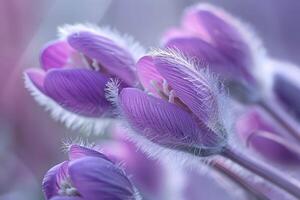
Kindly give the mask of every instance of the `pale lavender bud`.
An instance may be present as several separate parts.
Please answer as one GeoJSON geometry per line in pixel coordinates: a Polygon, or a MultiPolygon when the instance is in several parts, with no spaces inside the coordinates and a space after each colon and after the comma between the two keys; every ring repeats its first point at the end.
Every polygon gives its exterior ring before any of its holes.
{"type": "Polygon", "coordinates": [[[205,5],[199,4],[188,9],[182,18],[182,23],[180,28],[173,28],[166,32],[165,36],[163,38],[163,45],[166,47],[170,47],[179,49],[187,55],[207,63],[211,70],[221,75],[223,78],[233,80],[243,80],[251,83],[255,82],[251,71],[255,61],[254,54],[259,52],[253,52],[254,48],[250,42],[256,43],[256,41],[249,41],[249,36],[243,32],[245,32],[237,20],[224,11],[218,8],[204,4],[205,5]]]}
{"type": "Polygon", "coordinates": [[[164,147],[186,151],[205,156],[221,151],[226,143],[227,134],[220,118],[220,111],[218,105],[218,100],[220,92],[206,76],[195,69],[195,66],[175,51],[160,51],[160,50],[149,56],[143,57],[137,64],[138,77],[145,88],[150,94],[138,89],[132,88],[126,88],[121,91],[119,98],[119,103],[122,113],[133,129],[144,137],[151,141],[164,147]]]}
{"type": "Polygon", "coordinates": [[[297,154],[297,148],[293,148],[293,143],[289,143],[282,139],[283,136],[280,129],[274,125],[270,119],[258,110],[254,109],[249,111],[238,119],[236,123],[236,130],[240,137],[246,144],[257,152],[265,158],[283,165],[298,164],[300,160],[299,151],[297,154]]]}
{"type": "Polygon", "coordinates": [[[97,200],[115,199],[116,200],[138,200],[136,192],[134,187],[122,169],[121,169],[104,155],[92,149],[77,145],[71,145],[69,152],[69,161],[65,161],[51,168],[46,174],[43,181],[43,189],[46,199],[57,200],[78,200],[82,199],[97,200]]]}

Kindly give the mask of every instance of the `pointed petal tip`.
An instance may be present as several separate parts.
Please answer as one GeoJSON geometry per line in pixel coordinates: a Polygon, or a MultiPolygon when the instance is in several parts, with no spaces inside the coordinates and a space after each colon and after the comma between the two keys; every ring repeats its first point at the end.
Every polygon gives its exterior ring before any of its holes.
{"type": "Polygon", "coordinates": [[[44,93],[44,82],[46,75],[46,74],[42,69],[34,68],[29,68],[24,71],[25,84],[27,88],[31,91],[38,89],[39,91],[44,93]],[[35,87],[35,89],[33,88],[31,87],[35,87]]]}
{"type": "Polygon", "coordinates": [[[70,160],[74,160],[88,156],[101,158],[102,159],[106,159],[104,160],[110,161],[107,157],[107,156],[93,149],[89,148],[76,144],[72,144],[69,148],[69,158],[70,160]]]}
{"type": "Polygon", "coordinates": [[[67,41],[63,40],[56,40],[48,42],[41,51],[40,55],[40,59],[41,67],[46,71],[50,69],[57,68],[61,68],[67,65],[69,59],[72,53],[74,53],[74,49],[69,45],[67,41]]]}

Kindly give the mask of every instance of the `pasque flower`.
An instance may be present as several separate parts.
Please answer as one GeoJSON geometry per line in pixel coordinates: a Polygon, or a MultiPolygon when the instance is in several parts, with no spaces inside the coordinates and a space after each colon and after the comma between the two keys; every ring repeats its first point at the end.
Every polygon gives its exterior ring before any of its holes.
{"type": "Polygon", "coordinates": [[[152,53],[152,55],[141,58],[137,65],[138,76],[144,86],[152,95],[135,88],[124,88],[119,95],[119,106],[124,117],[136,134],[134,133],[132,137],[142,144],[145,140],[151,141],[149,145],[144,143],[142,147],[148,148],[155,143],[157,146],[150,150],[161,147],[185,152],[202,157],[217,154],[221,155],[235,162],[259,175],[298,197],[300,197],[300,191],[297,181],[291,181],[278,172],[274,172],[234,150],[228,142],[228,132],[225,127],[222,108],[218,103],[221,92],[217,81],[211,81],[202,73],[196,70],[194,66],[175,51],[170,50],[168,51],[160,51],[152,53]]]}
{"type": "Polygon", "coordinates": [[[140,47],[136,44],[129,42],[113,32],[88,25],[86,26],[80,25],[68,26],[60,28],[61,38],[47,44],[41,52],[40,61],[42,69],[30,69],[26,71],[25,75],[27,86],[33,93],[39,103],[43,105],[52,112],[52,115],[60,120],[64,121],[68,126],[89,128],[94,129],[98,117],[107,118],[111,117],[111,105],[105,97],[105,89],[106,85],[110,79],[118,79],[120,82],[120,87],[129,86],[135,86],[137,82],[134,69],[134,65],[136,60],[139,56],[137,51],[140,47]]]}
{"type": "Polygon", "coordinates": [[[166,47],[177,48],[187,55],[206,63],[211,70],[219,74],[222,78],[228,82],[236,81],[241,82],[245,82],[249,84],[257,84],[252,74],[253,66],[257,64],[259,56],[257,54],[263,54],[263,50],[261,50],[260,43],[252,34],[250,30],[246,29],[234,18],[224,11],[206,4],[200,4],[187,9],[182,19],[181,27],[172,28],[163,36],[162,45],[166,47]]]}
{"type": "Polygon", "coordinates": [[[46,199],[57,200],[66,200],[64,199],[73,200],[106,200],[110,199],[119,200],[136,200],[138,197],[134,187],[131,182],[121,168],[110,160],[104,155],[92,149],[78,145],[71,145],[69,151],[69,161],[65,161],[51,168],[46,174],[43,181],[43,189],[46,199]]]}
{"type": "Polygon", "coordinates": [[[246,144],[264,157],[274,162],[276,162],[286,166],[293,164],[299,164],[300,154],[300,150],[296,144],[292,143],[285,139],[281,129],[277,126],[273,124],[275,122],[270,119],[261,111],[255,108],[251,109],[239,118],[236,123],[236,132],[240,137],[246,144]]]}
{"type": "Polygon", "coordinates": [[[218,88],[214,88],[211,82],[204,74],[197,71],[194,65],[177,52],[173,50],[165,51],[160,50],[140,59],[137,64],[137,72],[141,83],[147,92],[134,88],[124,88],[121,92],[119,98],[119,103],[121,111],[131,126],[135,131],[153,142],[165,147],[179,149],[186,151],[193,152],[202,156],[206,156],[221,151],[226,143],[226,131],[223,126],[218,105],[218,88]]]}

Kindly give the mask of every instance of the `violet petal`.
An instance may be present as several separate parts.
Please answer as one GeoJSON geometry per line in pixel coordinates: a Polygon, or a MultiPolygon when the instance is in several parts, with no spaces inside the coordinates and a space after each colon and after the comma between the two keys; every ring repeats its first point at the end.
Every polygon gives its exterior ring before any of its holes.
{"type": "Polygon", "coordinates": [[[85,147],[79,145],[73,144],[70,148],[68,152],[69,152],[69,158],[70,160],[74,160],[88,156],[97,157],[101,157],[99,158],[105,159],[109,161],[110,161],[105,155],[95,150],[85,147]]]}
{"type": "Polygon", "coordinates": [[[86,116],[93,117],[101,116],[106,112],[109,107],[109,102],[105,98],[105,86],[108,81],[108,78],[97,72],[91,70],[85,69],[63,69],[61,70],[53,70],[49,71],[45,79],[44,86],[47,95],[57,102],[60,105],[66,109],[72,112],[86,116]]]}
{"type": "Polygon", "coordinates": [[[199,119],[201,121],[205,123],[214,123],[210,120],[216,120],[217,112],[217,100],[213,90],[210,84],[205,76],[198,72],[194,69],[191,69],[192,66],[188,66],[183,63],[179,62],[174,58],[170,58],[158,56],[154,58],[155,67],[165,79],[166,79],[168,83],[175,92],[175,94],[199,119]]]}
{"type": "Polygon", "coordinates": [[[44,88],[44,81],[46,74],[43,70],[34,68],[30,68],[32,69],[27,69],[25,72],[26,75],[37,89],[42,92],[45,93],[44,88]]]}
{"type": "Polygon", "coordinates": [[[68,62],[69,59],[71,55],[74,51],[71,47],[67,42],[68,41],[61,40],[57,40],[49,43],[45,46],[41,53],[40,58],[41,65],[46,71],[53,68],[61,68],[65,66],[68,62]]]}
{"type": "Polygon", "coordinates": [[[137,70],[137,74],[140,82],[147,91],[152,93],[154,95],[159,97],[159,94],[157,94],[157,90],[155,89],[151,83],[151,81],[155,81],[159,87],[162,87],[163,82],[163,78],[156,69],[154,65],[153,60],[151,56],[145,56],[141,58],[136,65],[137,70]]]}
{"type": "Polygon", "coordinates": [[[264,114],[257,111],[259,110],[252,110],[239,118],[236,124],[236,130],[239,135],[245,142],[248,145],[264,157],[272,161],[286,165],[296,163],[294,162],[299,162],[299,157],[294,153],[282,144],[275,139],[282,137],[280,135],[280,129],[272,124],[272,121],[268,120],[267,116],[263,115],[264,114]]]}
{"type": "Polygon", "coordinates": [[[71,162],[69,166],[69,171],[72,182],[84,199],[95,200],[106,200],[110,199],[119,200],[129,200],[133,199],[134,192],[132,184],[122,171],[117,167],[113,163],[101,158],[95,157],[85,157],[71,162]]]}
{"type": "Polygon", "coordinates": [[[94,59],[101,65],[99,66],[104,68],[111,74],[118,77],[126,83],[133,86],[136,82],[136,78],[134,74],[133,70],[135,63],[134,59],[127,50],[119,46],[113,41],[108,38],[88,32],[79,32],[73,34],[68,37],[68,41],[71,46],[80,52],[92,59],[94,59]]]}
{"type": "Polygon", "coordinates": [[[59,186],[57,182],[57,176],[59,172],[59,170],[68,162],[63,162],[53,167],[49,170],[48,171],[45,175],[43,179],[42,188],[45,195],[46,199],[50,199],[52,197],[56,195],[58,195],[59,186]]]}
{"type": "Polygon", "coordinates": [[[177,145],[181,147],[184,146],[194,146],[199,147],[211,145],[215,145],[215,135],[208,130],[200,127],[195,121],[190,113],[188,113],[175,104],[167,102],[167,101],[148,95],[140,90],[133,88],[126,88],[121,91],[119,98],[121,110],[122,110],[125,117],[131,126],[148,139],[163,146],[174,148],[177,145]]]}
{"type": "Polygon", "coordinates": [[[273,133],[262,131],[256,131],[248,138],[247,143],[253,148],[260,153],[265,157],[273,161],[281,163],[285,165],[288,164],[296,164],[298,165],[300,160],[299,153],[299,148],[295,148],[295,150],[298,150],[298,153],[294,151],[292,151],[290,144],[286,143],[288,144],[281,143],[281,137],[273,133]]]}
{"type": "MultiPolygon", "coordinates": [[[[252,55],[249,47],[245,40],[240,33],[236,27],[229,22],[226,21],[214,13],[210,11],[206,10],[199,10],[191,10],[188,17],[184,18],[184,20],[188,20],[193,19],[191,23],[184,22],[186,27],[192,30],[200,29],[196,31],[199,32],[199,37],[210,43],[218,49],[228,60],[233,66],[235,66],[238,73],[243,76],[243,78],[250,82],[254,81],[249,69],[253,63],[252,62],[252,55]]],[[[234,74],[232,77],[234,78],[234,74]]]]}

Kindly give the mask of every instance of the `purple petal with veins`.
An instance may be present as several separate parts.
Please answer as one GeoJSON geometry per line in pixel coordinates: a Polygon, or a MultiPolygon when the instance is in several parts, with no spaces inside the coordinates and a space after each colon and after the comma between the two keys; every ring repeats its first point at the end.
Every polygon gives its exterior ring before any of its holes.
{"type": "Polygon", "coordinates": [[[45,46],[41,53],[40,58],[41,65],[43,69],[47,71],[48,70],[54,68],[61,68],[67,65],[68,62],[71,56],[74,52],[74,49],[66,42],[68,41],[61,40],[57,40],[49,43],[45,46]]]}
{"type": "Polygon", "coordinates": [[[56,176],[57,184],[60,185],[67,180],[69,175],[68,174],[68,168],[69,162],[67,161],[65,161],[58,169],[56,176]]]}
{"type": "Polygon", "coordinates": [[[66,109],[72,112],[89,116],[94,117],[103,115],[109,108],[109,102],[105,98],[105,86],[108,81],[108,78],[98,72],[86,69],[63,69],[59,70],[53,70],[49,71],[45,79],[44,86],[46,93],[50,97],[66,109]]]}
{"type": "Polygon", "coordinates": [[[200,73],[186,65],[179,62],[174,58],[170,58],[158,56],[154,56],[154,63],[156,68],[175,92],[175,96],[179,98],[190,110],[193,113],[197,116],[199,120],[205,123],[209,123],[212,120],[216,120],[217,110],[217,100],[213,90],[210,84],[204,76],[200,73]]]}
{"type": "Polygon", "coordinates": [[[68,162],[66,161],[64,162],[59,164],[53,167],[45,174],[42,185],[42,188],[45,195],[46,199],[50,199],[52,197],[56,195],[58,195],[59,187],[57,180],[57,175],[59,172],[60,168],[61,168],[68,162]]]}
{"type": "Polygon", "coordinates": [[[131,183],[122,170],[114,165],[113,163],[101,158],[93,157],[88,157],[79,159],[70,162],[69,169],[69,173],[73,184],[84,199],[95,200],[105,200],[109,199],[120,200],[130,200],[134,199],[134,191],[133,187],[131,183]]]}
{"type": "Polygon", "coordinates": [[[119,98],[121,109],[126,119],[132,127],[148,139],[156,143],[169,147],[176,147],[176,145],[200,146],[206,146],[215,145],[216,135],[209,130],[201,127],[196,123],[191,114],[185,111],[176,105],[155,97],[146,94],[140,90],[133,88],[126,88],[121,91],[119,98]]]}
{"type": "Polygon", "coordinates": [[[68,38],[68,42],[72,47],[91,59],[95,59],[98,63],[100,68],[103,67],[105,71],[112,75],[116,76],[129,85],[134,85],[136,82],[136,78],[133,70],[135,62],[131,54],[125,49],[119,46],[113,41],[105,37],[88,32],[80,32],[72,34],[68,38]]]}
{"type": "Polygon", "coordinates": [[[89,148],[74,144],[75,145],[71,145],[71,147],[69,149],[69,158],[70,160],[74,160],[88,156],[97,157],[110,161],[105,155],[95,150],[89,148]]]}

